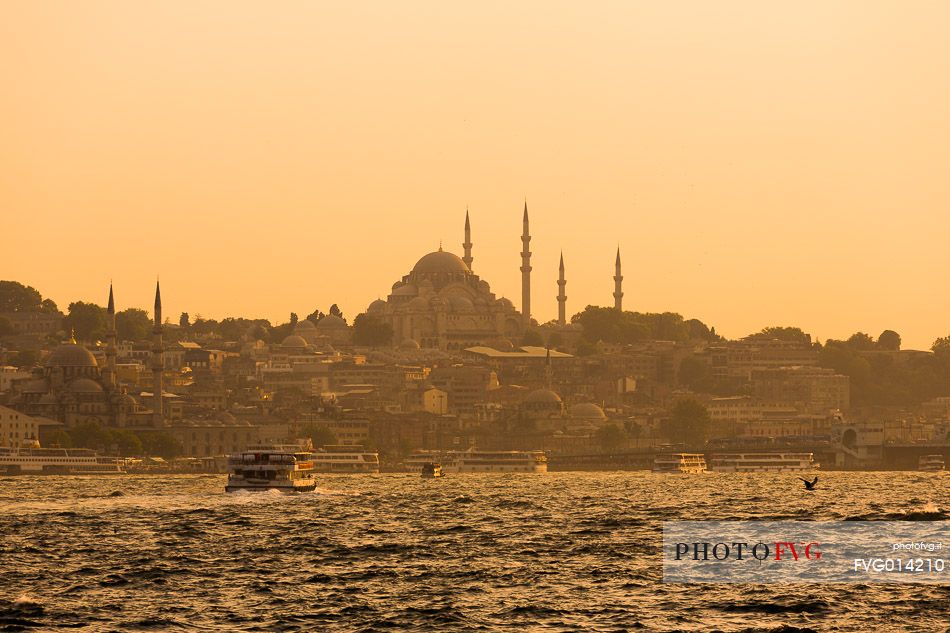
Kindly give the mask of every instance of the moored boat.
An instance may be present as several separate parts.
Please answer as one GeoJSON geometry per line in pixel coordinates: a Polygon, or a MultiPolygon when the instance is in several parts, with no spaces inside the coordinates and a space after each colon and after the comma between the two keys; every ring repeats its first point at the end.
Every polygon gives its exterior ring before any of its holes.
{"type": "Polygon", "coordinates": [[[937,472],[944,471],[946,467],[945,461],[943,455],[936,454],[934,455],[925,455],[920,457],[918,463],[918,470],[925,472],[937,472]]]}
{"type": "Polygon", "coordinates": [[[113,457],[101,456],[91,449],[58,448],[42,448],[38,440],[32,439],[24,441],[19,447],[0,447],[0,473],[11,475],[112,475],[125,473],[124,460],[113,457]]]}
{"type": "Polygon", "coordinates": [[[707,464],[703,454],[693,453],[662,453],[655,456],[652,470],[656,473],[705,473],[707,470],[707,464]]]}
{"type": "Polygon", "coordinates": [[[812,453],[786,452],[730,452],[728,453],[713,453],[709,461],[710,470],[717,472],[808,472],[818,468],[812,453]]]}
{"type": "Polygon", "coordinates": [[[365,450],[360,446],[340,445],[327,445],[313,452],[314,471],[320,473],[380,473],[379,453],[365,450]]]}
{"type": "Polygon", "coordinates": [[[516,472],[547,473],[547,459],[544,451],[483,451],[471,449],[466,451],[446,452],[443,467],[443,472],[454,473],[479,472],[516,472]]]}

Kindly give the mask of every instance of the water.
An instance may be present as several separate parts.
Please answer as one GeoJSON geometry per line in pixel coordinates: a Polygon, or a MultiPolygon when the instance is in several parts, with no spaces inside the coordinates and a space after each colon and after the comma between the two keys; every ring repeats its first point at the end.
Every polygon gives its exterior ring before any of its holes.
{"type": "Polygon", "coordinates": [[[822,473],[819,491],[807,493],[793,475],[745,475],[665,476],[639,473],[550,473],[546,475],[458,475],[427,481],[415,475],[324,476],[317,493],[288,496],[275,493],[223,493],[224,476],[20,477],[0,479],[0,630],[40,630],[67,627],[99,631],[165,630],[288,631],[498,630],[607,631],[641,630],[804,631],[950,631],[950,588],[946,585],[678,585],[661,583],[660,531],[663,520],[742,519],[829,520],[848,519],[945,519],[950,503],[950,477],[925,473],[822,473]]]}

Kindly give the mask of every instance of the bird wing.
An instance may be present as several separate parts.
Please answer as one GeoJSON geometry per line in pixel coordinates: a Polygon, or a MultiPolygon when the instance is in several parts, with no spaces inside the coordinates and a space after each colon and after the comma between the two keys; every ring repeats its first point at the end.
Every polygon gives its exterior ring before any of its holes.
{"type": "Polygon", "coordinates": [[[813,486],[814,485],[817,484],[818,480],[818,476],[815,476],[814,480],[811,482],[813,486]]]}
{"type": "Polygon", "coordinates": [[[809,481],[801,477],[798,477],[799,479],[807,484],[807,483],[811,483],[809,481]]]}

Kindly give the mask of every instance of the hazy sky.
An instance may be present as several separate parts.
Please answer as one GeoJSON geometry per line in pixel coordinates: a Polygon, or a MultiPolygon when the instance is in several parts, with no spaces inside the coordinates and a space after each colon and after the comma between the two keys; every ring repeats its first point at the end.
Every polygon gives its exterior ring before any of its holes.
{"type": "Polygon", "coordinates": [[[823,339],[892,328],[902,333],[906,347],[928,347],[935,337],[950,334],[947,291],[950,177],[950,4],[943,2],[632,2],[221,2],[23,2],[0,4],[0,141],[1,277],[29,283],[64,307],[74,299],[106,301],[109,278],[115,279],[118,307],[148,307],[158,272],[167,315],[258,316],[278,320],[338,303],[350,318],[387,292],[422,255],[443,245],[460,255],[465,205],[471,208],[476,273],[519,306],[521,207],[526,196],[533,226],[533,315],[541,321],[556,317],[557,257],[564,250],[569,315],[589,304],[611,305],[614,250],[622,246],[627,309],[681,312],[735,338],[769,325],[797,325],[823,339]]]}

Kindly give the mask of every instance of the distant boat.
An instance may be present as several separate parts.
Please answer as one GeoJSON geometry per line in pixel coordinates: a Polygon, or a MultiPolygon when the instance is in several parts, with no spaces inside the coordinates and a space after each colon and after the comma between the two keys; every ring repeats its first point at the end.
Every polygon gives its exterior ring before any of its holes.
{"type": "Polygon", "coordinates": [[[125,474],[124,461],[118,458],[99,456],[94,450],[77,448],[42,448],[38,440],[26,440],[18,447],[0,447],[0,472],[9,475],[105,475],[125,474]]]}
{"type": "Polygon", "coordinates": [[[313,452],[298,445],[258,445],[228,457],[228,480],[225,488],[225,492],[235,492],[241,490],[276,490],[284,492],[312,492],[316,487],[314,476],[313,452]]]}
{"type": "Polygon", "coordinates": [[[919,458],[918,467],[918,471],[931,472],[937,472],[944,471],[946,467],[943,455],[938,454],[934,455],[924,455],[919,458]]]}
{"type": "Polygon", "coordinates": [[[441,464],[429,462],[422,466],[421,475],[422,478],[439,478],[444,476],[443,470],[441,464]]]}
{"type": "Polygon", "coordinates": [[[547,473],[547,459],[544,451],[482,451],[471,449],[464,451],[453,451],[445,453],[443,467],[444,471],[450,473],[483,472],[514,472],[547,473]]]}
{"type": "Polygon", "coordinates": [[[655,455],[652,471],[656,473],[685,473],[689,474],[700,473],[705,473],[707,470],[707,464],[703,454],[689,453],[663,453],[655,455]]]}
{"type": "Polygon", "coordinates": [[[343,474],[347,473],[380,473],[379,455],[377,452],[363,450],[361,446],[339,445],[327,445],[313,452],[314,472],[343,474]]]}

